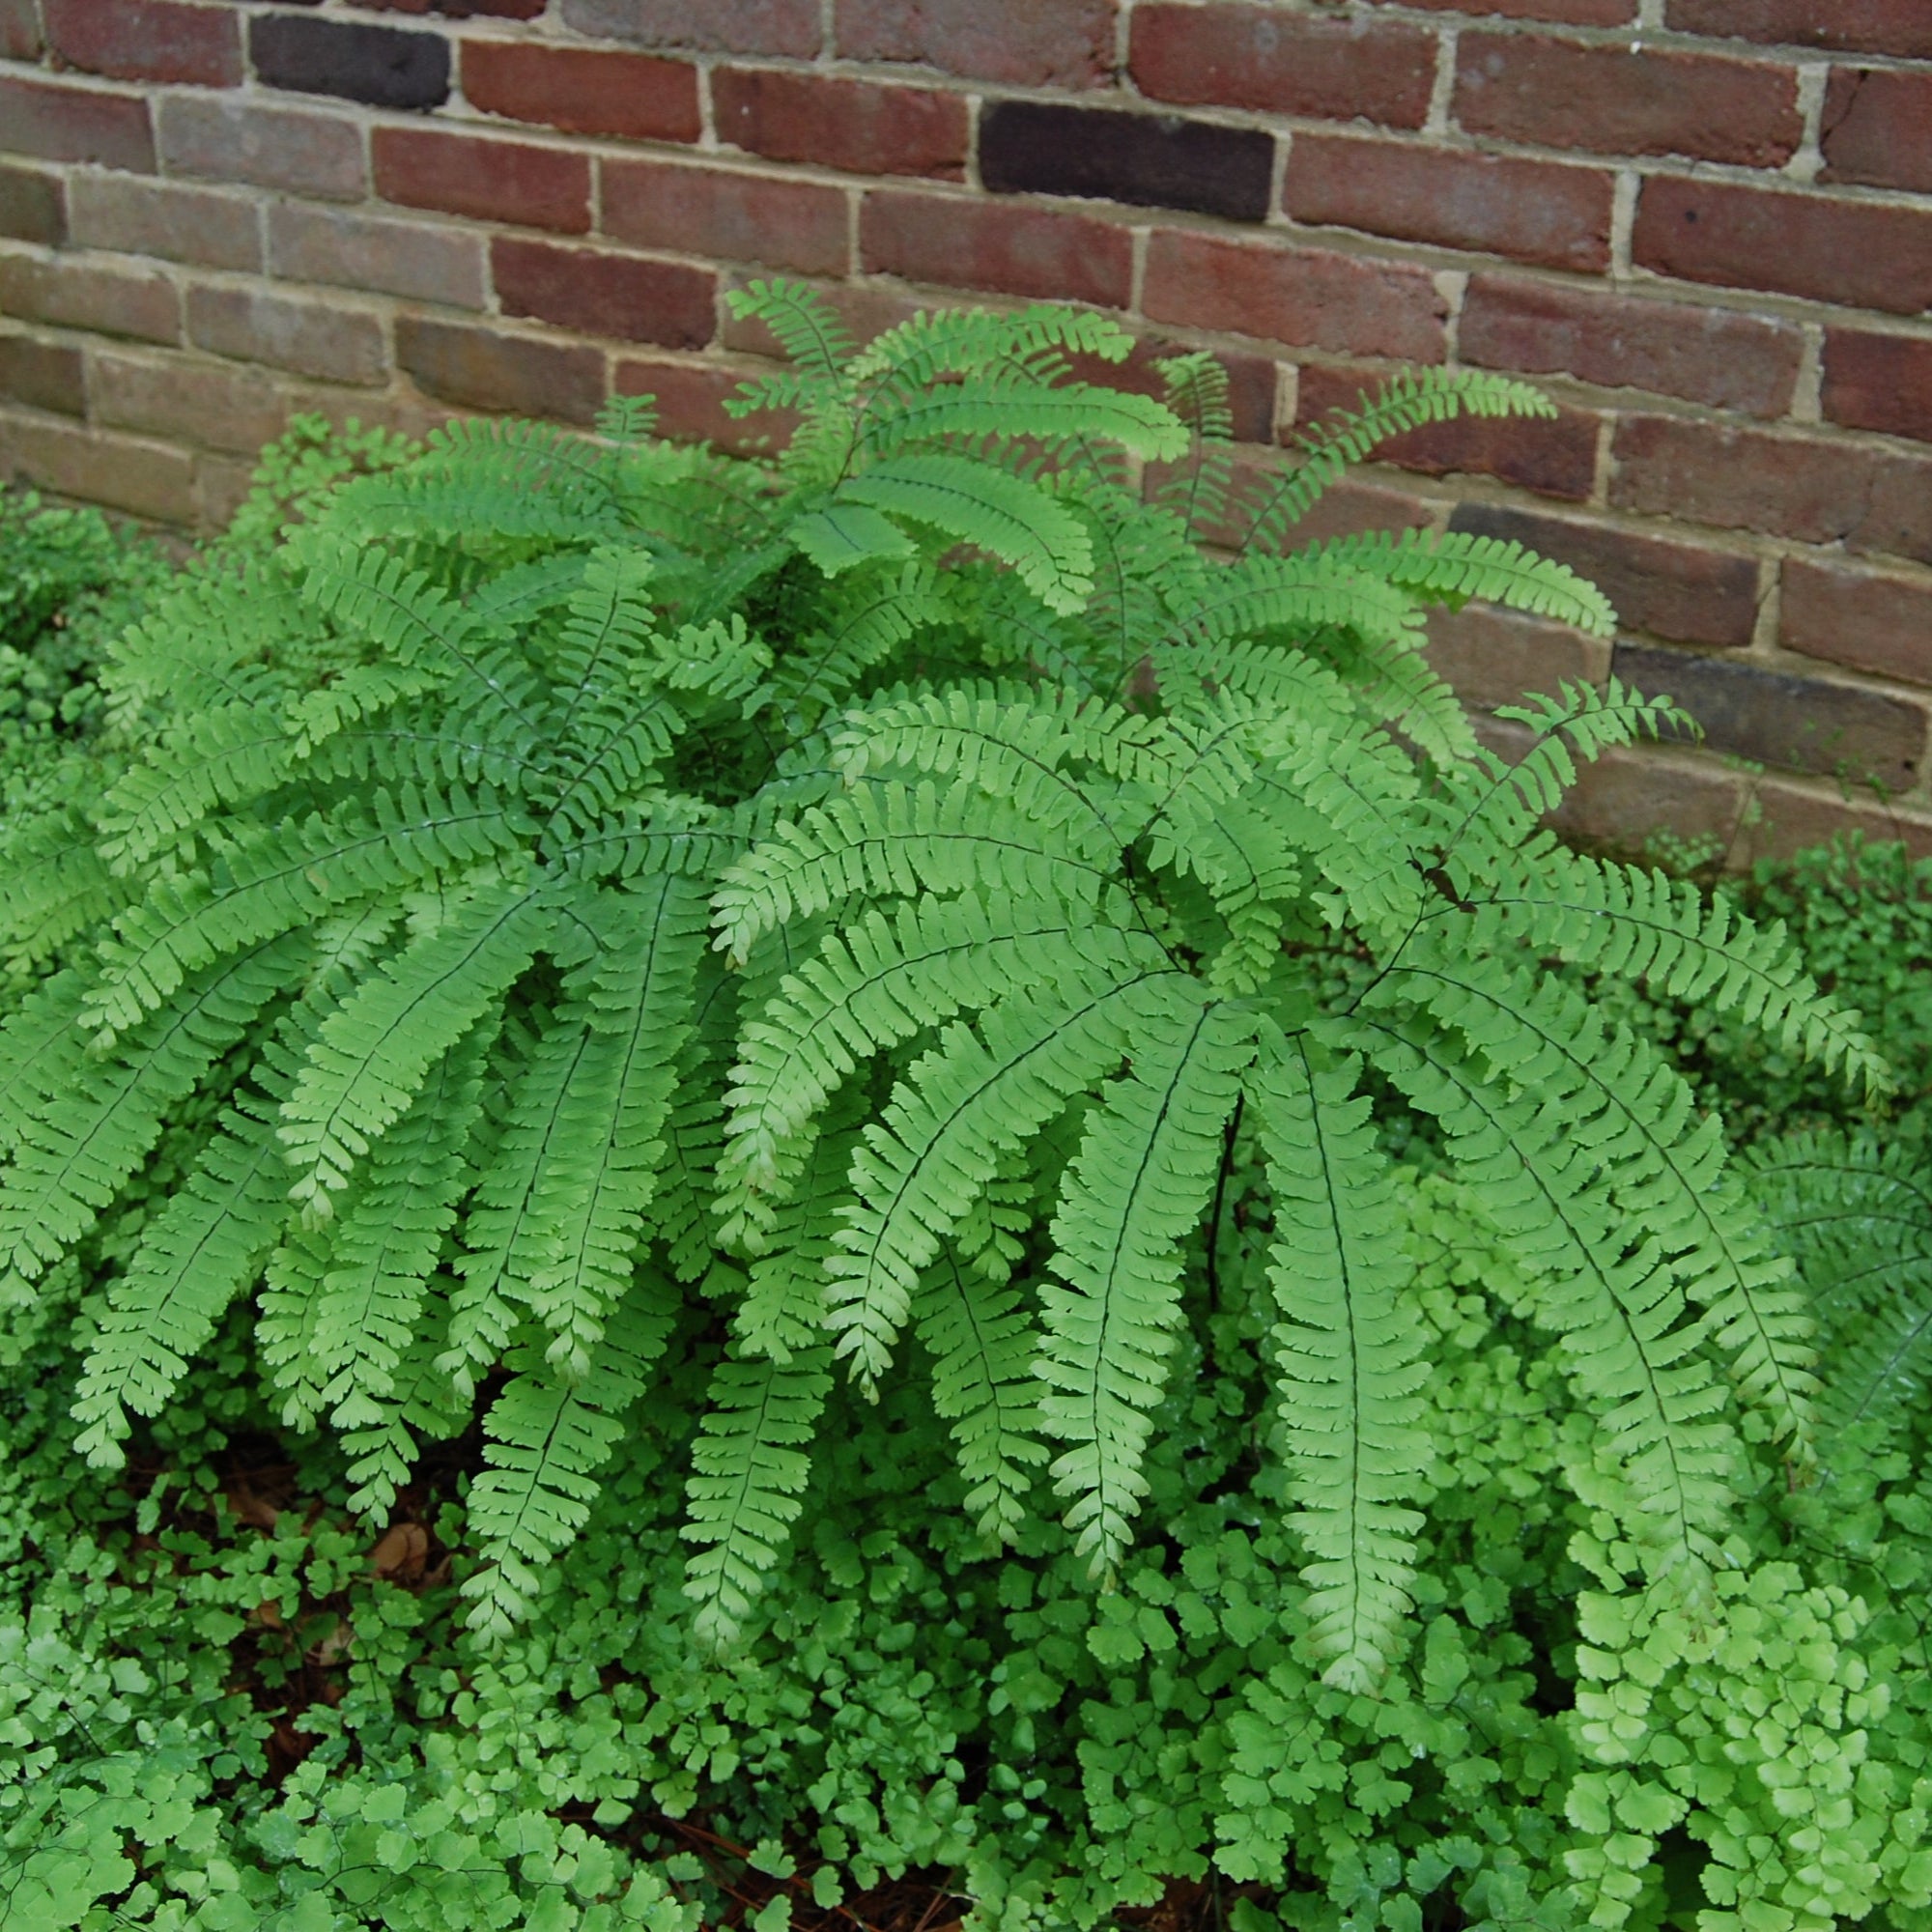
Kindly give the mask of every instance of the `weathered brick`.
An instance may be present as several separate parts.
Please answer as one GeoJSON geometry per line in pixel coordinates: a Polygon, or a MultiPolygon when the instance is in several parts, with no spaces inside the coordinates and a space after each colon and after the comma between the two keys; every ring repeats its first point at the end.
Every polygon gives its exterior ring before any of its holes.
{"type": "MultiPolygon", "coordinates": [[[[814,284],[813,293],[833,310],[851,338],[862,345],[921,312],[958,306],[969,298],[934,297],[881,284],[842,283],[814,284]]],[[[719,340],[725,349],[785,360],[785,352],[766,324],[754,318],[737,318],[725,307],[719,340]]],[[[724,287],[742,287],[758,277],[750,272],[728,272],[720,278],[724,287]]]]}
{"type": "Polygon", "coordinates": [[[201,285],[187,290],[186,333],[194,346],[233,359],[263,363],[320,380],[356,384],[375,384],[384,380],[387,364],[383,330],[375,315],[343,304],[295,298],[258,288],[201,285]]]}
{"type": "Polygon", "coordinates": [[[1482,604],[1472,604],[1460,611],[1437,610],[1429,616],[1428,662],[1468,706],[1486,708],[1519,702],[1532,692],[1553,694],[1564,682],[1602,687],[1608,672],[1612,645],[1605,639],[1589,637],[1569,626],[1542,621],[1482,604]]]}
{"type": "Polygon", "coordinates": [[[1602,26],[1616,26],[1636,21],[1638,9],[1637,0],[1378,0],[1378,4],[1403,4],[1423,10],[1536,20],[1557,24],[1602,26]]]}
{"type": "Polygon", "coordinates": [[[474,109],[578,133],[624,138],[696,142],[701,129],[696,67],[637,52],[542,45],[526,43],[473,40],[462,43],[461,73],[465,97],[474,109]]]}
{"type": "Polygon", "coordinates": [[[0,414],[0,474],[37,488],[162,523],[189,526],[196,517],[192,458],[183,451],[41,417],[0,414]]]}
{"type": "Polygon", "coordinates": [[[1258,222],[1269,213],[1274,139],[1264,131],[1163,116],[1022,100],[990,102],[980,113],[979,143],[980,184],[991,192],[1036,192],[1104,199],[1133,205],[1183,210],[1258,222]]]}
{"type": "Polygon", "coordinates": [[[1127,305],[1131,282],[1131,238],[1124,227],[1074,213],[907,193],[872,192],[866,195],[861,212],[860,254],[865,272],[895,274],[916,282],[1121,308],[1127,305]]]}
{"type": "Polygon", "coordinates": [[[488,220],[583,234],[590,227],[591,169],[588,156],[569,150],[494,139],[479,139],[428,128],[389,127],[374,128],[371,141],[376,194],[392,203],[488,220]]]}
{"type": "Polygon", "coordinates": [[[1468,281],[1459,330],[1459,354],[1467,363],[1532,374],[1567,374],[1602,386],[1634,388],[1768,418],[1781,417],[1789,409],[1804,352],[1803,336],[1796,325],[1732,311],[1543,283],[1502,274],[1479,273],[1468,281]]]}
{"type": "Polygon", "coordinates": [[[1802,852],[1857,831],[1870,841],[1900,840],[1915,859],[1932,855],[1932,814],[1885,800],[1849,795],[1839,786],[1826,788],[1767,776],[1753,781],[1750,791],[1756,813],[1739,835],[1733,863],[1741,869],[1762,859],[1787,860],[1802,852]]]}
{"type": "Polygon", "coordinates": [[[120,79],[226,87],[238,85],[242,76],[241,22],[233,8],[178,4],[178,0],[42,0],[45,33],[54,53],[68,66],[120,79]]]}
{"type": "Polygon", "coordinates": [[[1549,37],[1475,33],[1459,40],[1454,113],[1466,130],[1536,145],[1587,150],[1604,155],[1673,155],[1756,166],[1778,166],[1796,151],[1803,134],[1795,70],[1764,63],[1649,47],[1587,46],[1549,37]]]}
{"type": "Polygon", "coordinates": [[[714,116],[720,140],[774,160],[808,162],[860,174],[923,176],[957,180],[963,176],[969,134],[967,103],[960,94],[779,71],[722,68],[713,71],[711,82],[714,116]]]}
{"type": "MultiPolygon", "coordinates": [[[[1270,356],[1219,348],[1214,354],[1227,377],[1232,434],[1238,442],[1272,443],[1275,435],[1274,412],[1279,367],[1270,356]]],[[[1166,385],[1158,365],[1162,359],[1185,353],[1190,346],[1158,336],[1138,338],[1125,360],[1117,364],[1078,355],[1068,357],[1074,378],[1160,399],[1166,395],[1166,385]]]]}
{"type": "Polygon", "coordinates": [[[44,49],[44,43],[35,0],[0,0],[0,58],[28,63],[40,61],[44,49]]]}
{"type": "MultiPolygon", "coordinates": [[[[1593,487],[1599,417],[1587,411],[1561,409],[1554,419],[1461,416],[1414,430],[1378,445],[1374,459],[1430,474],[1471,473],[1490,475],[1548,496],[1579,501],[1587,499],[1593,487]]],[[[1357,410],[1381,378],[1357,367],[1302,365],[1297,384],[1297,418],[1305,428],[1335,410],[1357,410]]]]}
{"type": "Polygon", "coordinates": [[[528,317],[585,333],[683,349],[703,348],[715,331],[715,276],[686,265],[499,237],[492,248],[494,281],[504,313],[528,317]]]}
{"type": "Polygon", "coordinates": [[[1932,577],[1871,573],[1796,556],[1784,562],[1781,583],[1779,641],[1788,649],[1871,674],[1932,687],[1932,577]]]}
{"type": "Polygon", "coordinates": [[[485,304],[483,242],[478,235],[446,230],[437,226],[285,203],[270,207],[269,218],[270,272],[281,279],[317,282],[394,295],[476,310],[485,304]]]}
{"type": "Polygon", "coordinates": [[[1482,504],[1463,504],[1451,515],[1451,529],[1520,542],[1534,552],[1568,565],[1603,589],[1626,625],[1678,641],[1738,647],[1750,642],[1757,606],[1757,566],[1754,558],[1583,521],[1482,504]]]}
{"type": "Polygon", "coordinates": [[[8,76],[0,76],[0,150],[50,160],[90,163],[130,172],[153,173],[155,166],[155,147],[146,99],[8,76]]]}
{"type": "Polygon", "coordinates": [[[1698,722],[1709,749],[1796,772],[1838,776],[1853,783],[1877,783],[1893,792],[1910,788],[1923,760],[1927,728],[1926,711],[1910,701],[1855,686],[1785,673],[1749,663],[1619,641],[1613,656],[1613,674],[1648,695],[1671,695],[1698,722]]]}
{"type": "Polygon", "coordinates": [[[591,347],[508,335],[477,327],[403,314],[396,321],[397,362],[428,395],[462,407],[588,423],[593,420],[605,397],[604,355],[591,347]]]}
{"type": "Polygon", "coordinates": [[[412,14],[432,14],[451,18],[493,17],[522,20],[533,19],[543,13],[549,0],[360,0],[362,4],[375,10],[412,14]]]}
{"type": "MultiPolygon", "coordinates": [[[[1429,527],[1437,521],[1439,506],[1411,493],[1350,477],[1327,489],[1289,536],[1290,544],[1298,545],[1375,531],[1394,533],[1429,527]]],[[[1197,520],[1197,535],[1209,546],[1236,549],[1249,537],[1255,506],[1270,497],[1277,483],[1295,467],[1282,451],[1238,447],[1229,453],[1233,486],[1230,511],[1217,520],[1197,520]]],[[[1192,472],[1191,463],[1156,463],[1146,466],[1143,490],[1150,498],[1170,486],[1186,483],[1192,472]]]]}
{"type": "Polygon", "coordinates": [[[1922,191],[1932,190],[1932,71],[1833,67],[1831,72],[1821,118],[1822,179],[1922,191]]]}
{"type": "Polygon", "coordinates": [[[1152,321],[1225,330],[1296,346],[1423,362],[1440,362],[1444,354],[1447,303],[1427,270],[1317,248],[1252,244],[1190,231],[1155,231],[1148,247],[1143,310],[1152,321]]]}
{"type": "Polygon", "coordinates": [[[1932,441],[1932,339],[1831,327],[1826,332],[1823,366],[1822,407],[1827,418],[1842,424],[1932,441]]]}
{"type": "Polygon", "coordinates": [[[1419,128],[1426,119],[1435,78],[1435,35],[1407,24],[1307,17],[1258,5],[1183,6],[1142,3],[1132,15],[1129,63],[1135,85],[1151,99],[1189,104],[1218,104],[1262,112],[1340,120],[1363,119],[1393,128],[1419,128]]]}
{"type": "Polygon", "coordinates": [[[819,53],[822,35],[819,0],[563,0],[563,18],[568,26],[586,37],[620,40],[646,46],[701,51],[811,57],[819,53]]]}
{"type": "Polygon", "coordinates": [[[58,247],[67,240],[64,185],[60,177],[37,170],[0,162],[0,235],[58,247]]]}
{"type": "Polygon", "coordinates": [[[626,358],[617,361],[612,380],[613,394],[652,396],[657,403],[657,433],[678,441],[702,441],[742,454],[783,446],[797,421],[796,412],[764,411],[741,419],[727,414],[723,405],[738,388],[742,373],[721,365],[626,358]]]}
{"type": "Polygon", "coordinates": [[[0,252],[0,314],[105,334],[170,343],[180,339],[180,309],[175,286],[161,273],[126,270],[61,258],[45,262],[30,255],[0,252]]]}
{"type": "Polygon", "coordinates": [[[1341,226],[1398,239],[1493,253],[1559,269],[1598,272],[1608,266],[1612,177],[1603,169],[1383,143],[1354,137],[1303,134],[1292,143],[1283,190],[1284,210],[1297,221],[1341,226]]]}
{"type": "Polygon", "coordinates": [[[1932,207],[1882,205],[1835,197],[1761,189],[1697,179],[1651,177],[1640,190],[1632,251],[1636,264],[1682,279],[1801,296],[1837,303],[1915,315],[1932,306],[1932,207]]]}
{"type": "Polygon", "coordinates": [[[227,528],[251,493],[255,466],[243,459],[199,450],[194,457],[196,522],[203,529],[219,530],[227,528]]]}
{"type": "Polygon", "coordinates": [[[98,350],[91,354],[88,384],[92,417],[99,422],[173,440],[191,442],[252,456],[283,428],[287,408],[271,382],[257,371],[177,359],[163,360],[98,350]]]}
{"type": "Polygon", "coordinates": [[[77,416],[85,414],[85,390],[81,351],[69,345],[42,342],[21,333],[0,333],[0,397],[38,409],[77,416]]]}
{"type": "Polygon", "coordinates": [[[1751,41],[1922,58],[1932,57],[1932,14],[1920,0],[1668,0],[1667,23],[1673,30],[1751,41]]]}
{"type": "Polygon", "coordinates": [[[257,76],[267,85],[292,91],[339,97],[375,106],[400,110],[440,106],[448,98],[450,71],[449,43],[441,35],[302,15],[271,14],[254,16],[249,24],[249,56],[257,76]]]}
{"type": "Polygon", "coordinates": [[[1610,500],[1616,507],[1728,527],[1756,530],[1815,544],[1843,543],[1848,549],[1932,560],[1932,457],[1919,458],[1797,434],[1780,434],[1672,417],[1640,415],[1624,418],[1616,431],[1610,500]]]}
{"type": "MultiPolygon", "coordinates": [[[[1686,838],[1715,838],[1723,849],[1733,849],[1747,816],[1745,776],[1693,754],[1668,755],[1648,749],[1613,751],[1580,767],[1577,781],[1548,821],[1565,837],[1594,846],[1644,858],[1644,840],[1664,832],[1686,838]]],[[[1529,750],[1529,735],[1522,725],[1483,720],[1478,734],[1513,762],[1529,750]]]]}
{"type": "Polygon", "coordinates": [[[79,173],[69,185],[71,240],[82,245],[225,269],[259,272],[263,263],[259,211],[252,200],[216,190],[137,178],[79,173]]]}
{"type": "Polygon", "coordinates": [[[838,54],[844,59],[923,64],[950,73],[1006,84],[1066,88],[1097,87],[1111,77],[1115,31],[1115,0],[836,0],[835,38],[838,54]]]}
{"type": "Polygon", "coordinates": [[[359,200],[366,188],[361,135],[353,121],[299,109],[262,105],[242,99],[170,96],[159,103],[158,128],[161,160],[168,173],[246,184],[328,199],[359,200]]]}
{"type": "Polygon", "coordinates": [[[601,225],[605,234],[644,246],[696,254],[716,260],[753,263],[812,274],[843,273],[848,258],[848,217],[845,191],[818,184],[675,162],[608,158],[601,163],[601,225]]]}

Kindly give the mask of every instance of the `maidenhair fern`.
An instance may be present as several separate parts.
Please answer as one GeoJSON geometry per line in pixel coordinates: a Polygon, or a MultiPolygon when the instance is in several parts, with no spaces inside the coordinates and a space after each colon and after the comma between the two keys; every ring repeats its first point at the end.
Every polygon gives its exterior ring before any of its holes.
{"type": "Polygon", "coordinates": [[[1617,1466],[1632,1559],[1690,1592],[1722,1534],[1731,1444],[1723,1378],[1805,1454],[1809,1345],[1794,1292],[1676,1072],[1544,963],[1650,979],[1869,1082],[1876,1058],[1776,935],[1638,873],[1563,851],[1536,824],[1586,759],[1677,717],[1619,685],[1569,687],[1514,714],[1531,747],[1513,767],[1485,748],[1422,654],[1427,608],[1482,597],[1605,634],[1612,615],[1587,583],[1506,542],[1416,532],[1280,550],[1295,517],[1379,439],[1460,411],[1546,412],[1534,392],[1494,376],[1406,377],[1311,440],[1278,480],[1236,487],[1219,369],[1197,355],[1168,365],[1173,408],[1070,379],[1069,356],[1123,357],[1118,326],[1065,309],[917,317],[861,348],[801,289],[763,283],[732,299],[773,327],[794,363],[734,405],[796,412],[789,447],[765,466],[653,443],[629,404],[591,440],[530,425],[460,426],[308,499],[296,527],[192,573],[123,640],[105,674],[111,727],[7,835],[7,944],[40,982],[0,1032],[0,1296],[18,1306],[73,1293],[62,1258],[110,1229],[165,1124],[198,1144],[162,1209],[115,1229],[75,1404],[92,1462],[115,1466],[136,1419],[159,1413],[236,1298],[253,1296],[260,1365],[287,1425],[339,1433],[361,1508],[385,1513],[424,1437],[458,1433],[487,1401],[470,1505],[472,1625],[497,1633],[520,1616],[675,1364],[713,1364],[690,1481],[690,1591],[717,1639],[741,1624],[804,1502],[813,1433],[841,1377],[871,1392],[920,1350],[980,1528],[1010,1539],[1051,1493],[1096,1577],[1109,1577],[1135,1537],[1150,1429],[1228,1213],[1262,1231],[1269,1264],[1217,1285],[1264,1310],[1315,1634],[1337,1684],[1372,1683],[1404,1621],[1428,1447],[1418,1420],[1430,1365],[1363,1082],[1421,1109],[1519,1259],[1617,1466]],[[1208,527],[1247,532],[1234,557],[1199,540],[1208,527]]]}

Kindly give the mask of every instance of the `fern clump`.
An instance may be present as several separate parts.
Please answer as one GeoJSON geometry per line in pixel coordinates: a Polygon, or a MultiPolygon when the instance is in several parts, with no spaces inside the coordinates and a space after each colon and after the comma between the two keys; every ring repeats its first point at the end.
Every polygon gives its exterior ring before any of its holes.
{"type": "Polygon", "coordinates": [[[137,1418],[159,1414],[232,1306],[252,1297],[255,1356],[285,1428],[330,1428],[352,1459],[355,1506],[384,1519],[425,1442],[483,1417],[483,1465],[469,1488],[471,1627],[499,1637],[526,1613],[623,1441],[695,1360],[710,1372],[690,1474],[688,1587],[707,1641],[737,1630],[797,1519],[815,1427],[837,1376],[877,1395],[922,1347],[980,1533],[1009,1540],[1053,1497],[1091,1577],[1117,1577],[1147,1501],[1150,1442],[1204,1270],[1266,1315],[1287,1503],[1307,1556],[1309,1644],[1338,1688],[1375,1682],[1411,1605],[1430,1354],[1365,1082],[1419,1110],[1534,1286],[1532,1314],[1599,1420],[1618,1562],[1691,1602],[1727,1531],[1734,1391],[1803,1462],[1810,1435],[1809,1333],[1794,1290],[1680,1076],[1548,964],[1658,983],[1866,1082],[1881,1069],[1850,1017],[1817,993],[1783,938],[1641,872],[1568,854],[1537,826],[1585,759],[1677,717],[1614,681],[1519,707],[1531,749],[1513,766],[1484,748],[1422,654],[1427,608],[1480,596],[1605,632],[1612,615],[1587,583],[1508,543],[1427,533],[1279,549],[1293,517],[1376,439],[1455,409],[1538,411],[1533,391],[1477,374],[1400,382],[1250,498],[1232,482],[1210,362],[1173,365],[1173,408],[1068,379],[1070,355],[1122,358],[1123,331],[1070,309],[919,317],[860,349],[801,291],[774,283],[736,298],[776,329],[794,363],[739,403],[798,412],[790,446],[761,466],[655,443],[628,405],[590,441],[531,425],[460,427],[312,500],[285,537],[193,573],[120,642],[104,673],[110,731],[7,838],[6,943],[40,981],[0,1032],[0,1299],[28,1333],[81,1296],[80,1451],[114,1468],[137,1418]],[[156,1209],[128,1191],[165,1135],[180,1179],[156,1209]],[[1260,1264],[1217,1268],[1234,1213],[1260,1264]],[[1252,533],[1232,559],[1197,540],[1207,523],[1252,533]]]}

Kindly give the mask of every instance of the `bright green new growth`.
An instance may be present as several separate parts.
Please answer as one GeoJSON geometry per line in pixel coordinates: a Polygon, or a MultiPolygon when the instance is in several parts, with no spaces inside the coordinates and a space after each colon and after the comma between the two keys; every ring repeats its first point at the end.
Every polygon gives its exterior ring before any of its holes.
{"type": "Polygon", "coordinates": [[[832,1373],[879,1388],[919,1337],[981,1531],[1009,1539],[1033,1512],[1041,1465],[1094,1577],[1114,1576],[1133,1539],[1150,1432],[1236,1164],[1264,1164],[1274,1222],[1270,1296],[1282,1433],[1318,1642],[1337,1686],[1374,1682],[1408,1606],[1425,1449],[1415,1417],[1429,1367],[1359,1084],[1370,1069],[1429,1117],[1520,1262],[1622,1475],[1607,1492],[1649,1570],[1693,1596],[1726,1514],[1724,1378],[1804,1454],[1810,1348],[1795,1296],[1683,1083],[1659,1054],[1541,966],[1554,956],[1693,996],[1870,1083],[1877,1058],[1774,932],[1555,845],[1535,824],[1587,759],[1677,716],[1620,686],[1568,689],[1519,712],[1533,749],[1513,768],[1483,748],[1420,652],[1426,608],[1479,596],[1607,632],[1611,613],[1588,584],[1507,543],[1422,533],[1270,548],[1349,460],[1422,420],[1548,407],[1502,378],[1435,375],[1400,381],[1248,501],[1230,480],[1216,365],[1195,356],[1169,366],[1175,408],[1068,380],[1068,355],[1125,355],[1120,327],[1068,310],[918,317],[859,351],[803,291],[768,283],[733,299],[775,330],[795,363],[742,402],[800,413],[785,454],[762,468],[645,441],[638,409],[613,412],[595,443],[529,425],[447,430],[412,461],[343,483],[278,548],[192,577],[121,644],[107,676],[115,736],[10,836],[9,942],[45,980],[0,1032],[0,1292],[17,1301],[71,1293],[60,1260],[109,1221],[165,1124],[198,1123],[200,1152],[86,1317],[96,1334],[74,1401],[92,1461],[114,1466],[136,1417],[158,1413],[235,1296],[258,1293],[257,1349],[288,1423],[341,1432],[364,1510],[384,1514],[423,1438],[459,1432],[488,1383],[471,1625],[499,1634],[524,1614],[654,1385],[689,1357],[717,1363],[690,1482],[690,1590],[708,1636],[730,1637],[795,1520],[832,1373]],[[82,909],[51,923],[32,882],[69,851],[88,855],[82,909]],[[1201,547],[1208,522],[1252,532],[1233,561],[1201,547]]]}

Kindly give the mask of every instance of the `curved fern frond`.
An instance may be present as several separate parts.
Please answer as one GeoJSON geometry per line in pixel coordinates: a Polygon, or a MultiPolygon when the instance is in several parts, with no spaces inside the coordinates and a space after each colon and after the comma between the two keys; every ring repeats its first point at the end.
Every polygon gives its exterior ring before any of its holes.
{"type": "Polygon", "coordinates": [[[1536,555],[1516,541],[1464,533],[1407,530],[1398,532],[1378,531],[1336,538],[1295,553],[1290,562],[1308,571],[1378,577],[1415,596],[1454,604],[1478,599],[1576,627],[1595,636],[1609,637],[1615,632],[1615,612],[1601,591],[1564,565],[1536,555]]]}
{"type": "Polygon", "coordinates": [[[1173,460],[1184,454],[1190,444],[1187,430],[1161,403],[1138,394],[1078,383],[1024,390],[982,378],[923,391],[887,411],[875,411],[864,432],[861,447],[873,455],[891,455],[913,443],[941,439],[1031,439],[1046,444],[1108,440],[1143,460],[1173,460]]]}

